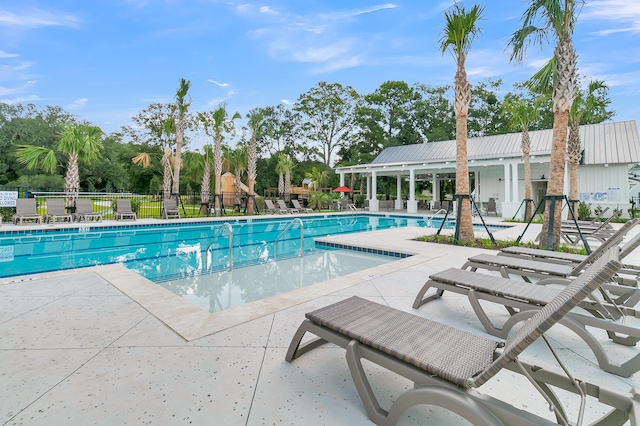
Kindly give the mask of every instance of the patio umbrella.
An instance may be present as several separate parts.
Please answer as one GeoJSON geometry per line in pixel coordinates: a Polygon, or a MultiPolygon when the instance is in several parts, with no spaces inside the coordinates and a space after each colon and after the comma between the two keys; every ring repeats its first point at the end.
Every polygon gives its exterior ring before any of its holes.
{"type": "Polygon", "coordinates": [[[349,193],[353,192],[351,189],[343,185],[344,186],[340,186],[332,190],[334,191],[331,192],[339,192],[343,193],[347,192],[349,193]]]}

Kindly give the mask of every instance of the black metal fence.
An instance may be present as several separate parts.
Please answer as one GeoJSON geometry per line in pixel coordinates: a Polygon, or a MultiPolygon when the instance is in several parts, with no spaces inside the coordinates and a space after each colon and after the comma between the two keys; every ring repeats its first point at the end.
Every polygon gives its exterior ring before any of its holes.
{"type": "MultiPolygon", "coordinates": [[[[42,214],[47,213],[46,200],[53,198],[64,198],[67,211],[75,212],[75,198],[86,198],[91,199],[94,212],[102,214],[104,219],[113,219],[116,205],[116,200],[124,198],[131,200],[132,210],[136,213],[138,218],[161,218],[161,212],[164,198],[163,191],[157,191],[143,194],[128,192],[76,192],[70,198],[65,191],[42,191],[29,188],[12,188],[0,187],[0,191],[16,191],[18,198],[35,198],[38,212],[42,214]]],[[[243,215],[247,213],[248,196],[246,194],[228,193],[220,193],[217,197],[212,194],[203,196],[198,192],[192,191],[178,196],[172,195],[177,201],[181,216],[185,218],[204,217],[219,215],[243,215]],[[213,203],[216,198],[218,203],[213,203]]],[[[6,222],[15,214],[17,208],[9,206],[0,207],[0,213],[6,222]]],[[[262,197],[256,196],[255,201],[254,214],[258,214],[264,211],[264,202],[262,197]]]]}

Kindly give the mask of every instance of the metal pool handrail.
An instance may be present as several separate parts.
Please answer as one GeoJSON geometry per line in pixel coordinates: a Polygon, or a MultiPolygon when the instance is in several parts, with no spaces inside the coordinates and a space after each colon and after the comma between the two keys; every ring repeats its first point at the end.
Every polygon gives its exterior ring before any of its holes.
{"type": "Polygon", "coordinates": [[[437,212],[430,216],[424,216],[423,221],[424,219],[425,224],[429,227],[431,226],[431,222],[434,217],[435,219],[435,216],[441,213],[441,212],[445,214],[447,213],[447,210],[443,209],[439,209],[437,212]]]}
{"type": "Polygon", "coordinates": [[[302,257],[304,252],[304,244],[303,223],[300,218],[295,218],[291,221],[290,221],[279,235],[274,241],[274,259],[278,258],[277,257],[277,243],[280,239],[285,233],[287,231],[292,227],[294,223],[299,223],[300,231],[300,251],[299,256],[302,257]]]}
{"type": "MultiPolygon", "coordinates": [[[[229,266],[228,270],[232,272],[233,264],[232,256],[233,240],[233,229],[230,224],[225,222],[216,231],[204,252],[210,251],[209,250],[215,241],[225,228],[229,230],[229,266]]],[[[206,262],[207,257],[205,255],[205,267],[207,267],[206,262]]]]}

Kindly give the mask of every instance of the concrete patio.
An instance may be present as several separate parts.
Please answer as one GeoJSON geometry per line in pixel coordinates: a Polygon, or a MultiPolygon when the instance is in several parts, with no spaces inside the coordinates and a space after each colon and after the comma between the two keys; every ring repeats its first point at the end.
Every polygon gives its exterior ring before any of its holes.
{"type": "MultiPolygon", "coordinates": [[[[465,297],[448,293],[418,310],[411,309],[413,299],[429,274],[453,266],[460,267],[469,256],[485,250],[417,242],[412,239],[426,233],[424,228],[413,227],[331,237],[331,241],[408,252],[414,256],[307,288],[211,315],[116,264],[70,271],[0,279],[0,423],[9,425],[168,424],[261,425],[370,425],[348,371],[343,350],[327,344],[288,364],[284,359],[287,347],[305,312],[354,295],[483,334],[483,330],[465,297]]],[[[638,374],[626,379],[600,371],[586,345],[562,328],[552,329],[549,336],[573,374],[624,392],[640,383],[638,374]]],[[[505,371],[483,386],[479,391],[501,397],[515,406],[553,419],[547,405],[526,380],[505,371]]],[[[370,364],[371,379],[384,405],[413,384],[370,364]]],[[[407,411],[401,424],[464,424],[463,420],[447,412],[427,406],[407,411]]],[[[538,341],[522,356],[545,365],[555,365],[547,349],[538,341]]],[[[513,229],[496,233],[496,239],[514,239],[522,231],[522,224],[513,229]]],[[[609,344],[612,354],[636,353],[639,349],[609,344]]],[[[587,420],[595,418],[603,412],[601,407],[589,406],[587,420]]],[[[627,262],[640,264],[640,253],[635,252],[627,262]]],[[[507,318],[506,311],[495,307],[495,315],[507,318]]],[[[527,238],[533,238],[540,227],[528,230],[527,238]]]]}

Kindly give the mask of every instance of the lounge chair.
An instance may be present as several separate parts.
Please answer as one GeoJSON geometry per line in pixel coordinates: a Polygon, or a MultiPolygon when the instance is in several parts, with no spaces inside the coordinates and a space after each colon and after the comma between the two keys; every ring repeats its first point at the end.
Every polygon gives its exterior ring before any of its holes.
{"type": "Polygon", "coordinates": [[[173,219],[175,218],[180,219],[180,214],[176,199],[171,198],[163,200],[163,205],[161,211],[161,216],[166,219],[173,219]]]}
{"type": "Polygon", "coordinates": [[[122,220],[127,219],[136,220],[137,216],[135,212],[133,212],[130,199],[116,199],[116,210],[114,213],[114,218],[117,220],[122,220]]]}
{"type": "MultiPolygon", "coordinates": [[[[505,368],[526,376],[550,405],[559,423],[567,423],[566,413],[552,387],[556,387],[575,394],[598,399],[611,410],[598,420],[599,424],[622,424],[630,418],[634,424],[636,413],[633,392],[614,391],[570,375],[565,366],[564,374],[539,364],[531,365],[518,357],[522,352],[616,272],[620,265],[616,250],[611,250],[557,295],[544,307],[534,313],[518,330],[502,342],[356,297],[350,298],[307,314],[294,336],[284,359],[289,362],[326,342],[331,342],[345,349],[348,367],[369,419],[379,425],[394,425],[402,413],[413,406],[425,404],[439,406],[456,413],[474,425],[514,424],[523,425],[551,424],[552,422],[476,390],[505,368]],[[380,406],[362,365],[363,358],[410,380],[415,384],[394,401],[389,411],[380,406]],[[317,335],[318,339],[300,343],[307,332],[317,335]]],[[[514,399],[522,398],[523,392],[512,394],[514,399]]],[[[578,413],[592,405],[587,401],[578,413]]]]}
{"type": "Polygon", "coordinates": [[[296,209],[287,207],[286,203],[283,200],[279,199],[277,201],[281,213],[290,213],[290,214],[294,213],[298,213],[300,212],[296,209]]]}
{"type": "Polygon", "coordinates": [[[76,209],[74,215],[75,220],[79,222],[84,220],[89,221],[102,221],[102,214],[93,211],[92,203],[90,199],[86,199],[78,198],[76,201],[76,209]]]}
{"type": "Polygon", "coordinates": [[[285,209],[280,208],[276,208],[271,200],[265,199],[265,204],[266,208],[265,211],[266,213],[275,214],[286,214],[289,212],[288,211],[285,207],[285,209]]]}
{"type": "Polygon", "coordinates": [[[55,198],[46,200],[47,212],[44,216],[45,223],[55,222],[61,219],[64,223],[65,221],[72,222],[73,220],[73,215],[65,211],[64,200],[60,198],[55,198]]]}
{"type": "MultiPolygon", "coordinates": [[[[468,269],[474,272],[479,268],[498,272],[505,278],[510,278],[511,274],[520,277],[529,284],[533,278],[537,285],[566,284],[567,279],[572,279],[580,275],[586,267],[592,263],[602,254],[602,250],[594,250],[591,254],[585,257],[581,262],[576,264],[568,263],[555,263],[523,258],[486,254],[482,254],[470,257],[461,269],[468,269]]],[[[612,283],[603,285],[602,289],[607,291],[607,297],[615,297],[614,303],[630,307],[635,306],[640,300],[640,292],[637,286],[637,279],[640,274],[631,268],[626,267],[622,270],[626,274],[632,274],[632,278],[618,275],[613,278],[612,283]]],[[[614,248],[620,251],[620,259],[624,259],[640,245],[640,233],[634,236],[620,248],[614,248]]]]}
{"type": "Polygon", "coordinates": [[[14,225],[21,225],[25,224],[25,221],[32,221],[35,223],[42,223],[42,217],[37,213],[36,198],[17,198],[16,201],[16,212],[13,216],[12,220],[14,225]]]}
{"type": "Polygon", "coordinates": [[[312,213],[313,211],[313,209],[304,207],[302,207],[297,199],[292,199],[291,201],[295,209],[299,212],[303,211],[306,213],[312,213]]]}
{"type": "Polygon", "coordinates": [[[610,209],[607,207],[602,210],[596,215],[593,220],[580,220],[576,219],[575,221],[572,219],[566,219],[561,222],[564,225],[574,226],[575,228],[576,222],[580,226],[588,226],[599,225],[603,221],[602,216],[610,209]]]}
{"type": "MultiPolygon", "coordinates": [[[[488,333],[501,338],[506,338],[514,325],[518,323],[554,299],[562,290],[556,287],[525,284],[520,281],[454,268],[448,269],[431,275],[416,297],[412,307],[416,309],[428,302],[440,298],[445,291],[466,295],[477,317],[488,333]],[[504,306],[511,315],[501,326],[495,324],[495,320],[491,320],[480,301],[486,301],[504,306]],[[435,293],[429,292],[433,288],[435,293]]],[[[595,297],[582,302],[579,306],[585,313],[571,312],[559,322],[576,333],[589,347],[593,352],[601,369],[605,371],[625,377],[629,377],[640,370],[640,352],[632,356],[625,363],[614,363],[609,357],[603,345],[596,336],[589,331],[587,327],[605,331],[613,342],[627,346],[634,346],[640,339],[640,329],[622,321],[616,322],[622,317],[640,318],[640,313],[630,308],[622,308],[613,304],[599,301],[595,297]]]]}
{"type": "Polygon", "coordinates": [[[621,215],[621,211],[596,225],[579,226],[577,229],[573,224],[572,226],[563,224],[561,226],[561,235],[564,240],[571,245],[576,245],[577,243],[582,241],[581,236],[584,238],[592,238],[602,242],[610,237],[614,232],[610,225],[610,222],[621,215]]]}

